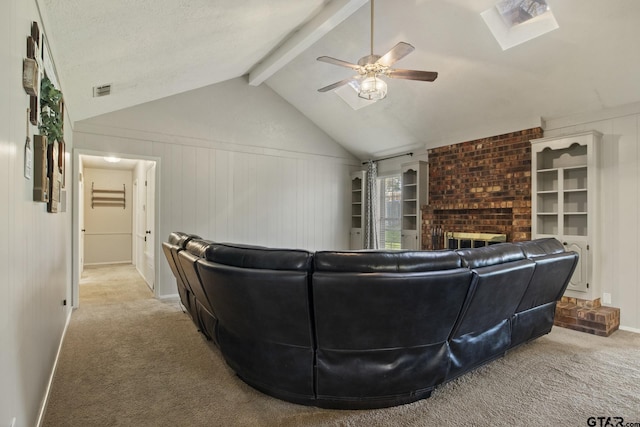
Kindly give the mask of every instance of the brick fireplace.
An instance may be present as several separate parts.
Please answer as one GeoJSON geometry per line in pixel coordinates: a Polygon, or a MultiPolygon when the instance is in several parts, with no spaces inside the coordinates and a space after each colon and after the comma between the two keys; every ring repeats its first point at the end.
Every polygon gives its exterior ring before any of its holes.
{"type": "MultiPolygon", "coordinates": [[[[428,150],[429,174],[429,205],[422,207],[422,234],[423,249],[436,249],[447,248],[443,238],[447,232],[505,234],[507,241],[522,241],[531,239],[531,159],[530,140],[543,137],[543,131],[540,127],[510,133],[428,150]]],[[[556,307],[556,325],[606,337],[618,329],[620,316],[618,308],[601,306],[599,298],[593,301],[563,297],[556,307]]]]}
{"type": "Polygon", "coordinates": [[[543,132],[540,127],[539,127],[428,150],[429,170],[429,205],[422,207],[423,224],[422,228],[424,249],[434,249],[433,230],[438,230],[473,233],[486,233],[505,234],[508,241],[519,241],[531,239],[531,163],[530,140],[542,137],[543,132]]]}

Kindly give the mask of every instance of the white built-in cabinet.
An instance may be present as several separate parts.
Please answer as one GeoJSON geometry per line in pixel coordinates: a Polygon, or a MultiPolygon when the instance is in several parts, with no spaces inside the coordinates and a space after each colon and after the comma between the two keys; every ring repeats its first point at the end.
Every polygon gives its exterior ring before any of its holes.
{"type": "Polygon", "coordinates": [[[350,249],[355,250],[364,248],[364,236],[365,216],[366,194],[366,171],[357,171],[351,173],[351,215],[350,238],[350,249]]]}
{"type": "Polygon", "coordinates": [[[600,297],[598,283],[594,280],[597,276],[597,262],[599,250],[598,237],[598,191],[599,169],[598,153],[602,134],[595,131],[590,131],[572,135],[531,140],[532,166],[532,238],[555,237],[565,245],[566,249],[579,253],[579,262],[567,288],[565,295],[578,298],[592,300],[600,297]]]}
{"type": "Polygon", "coordinates": [[[417,250],[422,250],[422,225],[421,206],[428,204],[428,163],[424,161],[417,161],[401,164],[401,200],[402,210],[401,243],[402,249],[417,250]]]}

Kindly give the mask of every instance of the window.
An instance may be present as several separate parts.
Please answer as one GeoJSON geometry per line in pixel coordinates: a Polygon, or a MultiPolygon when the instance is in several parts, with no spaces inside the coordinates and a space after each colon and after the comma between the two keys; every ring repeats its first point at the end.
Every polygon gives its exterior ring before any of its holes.
{"type": "Polygon", "coordinates": [[[401,249],[401,194],[400,175],[389,176],[378,178],[379,204],[379,247],[387,249],[401,249]]]}

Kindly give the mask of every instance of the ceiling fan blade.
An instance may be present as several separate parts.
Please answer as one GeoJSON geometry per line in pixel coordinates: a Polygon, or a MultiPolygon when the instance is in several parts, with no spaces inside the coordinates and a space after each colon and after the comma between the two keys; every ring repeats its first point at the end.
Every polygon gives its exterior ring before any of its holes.
{"type": "Polygon", "coordinates": [[[424,81],[433,81],[437,78],[438,74],[437,72],[425,71],[410,70],[398,69],[389,69],[387,73],[388,77],[392,78],[401,79],[415,80],[424,81]]]}
{"type": "Polygon", "coordinates": [[[318,92],[327,92],[344,85],[347,84],[353,80],[356,80],[357,76],[353,77],[350,77],[337,82],[319,89],[318,88],[318,92]]]}
{"type": "Polygon", "coordinates": [[[380,58],[377,62],[384,66],[390,66],[410,53],[415,49],[412,45],[404,42],[399,42],[388,52],[380,58]]]}
{"type": "Polygon", "coordinates": [[[345,67],[350,68],[356,70],[360,70],[361,67],[359,65],[350,63],[345,61],[330,57],[326,56],[322,56],[317,58],[318,61],[325,62],[331,64],[345,67]]]}

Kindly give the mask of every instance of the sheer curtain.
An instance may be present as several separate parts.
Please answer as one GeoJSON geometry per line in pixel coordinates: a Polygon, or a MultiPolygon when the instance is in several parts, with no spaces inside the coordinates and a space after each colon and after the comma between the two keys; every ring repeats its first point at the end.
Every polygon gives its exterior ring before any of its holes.
{"type": "Polygon", "coordinates": [[[364,249],[378,249],[379,245],[379,234],[378,225],[379,221],[378,216],[378,206],[377,171],[377,163],[369,160],[367,168],[366,201],[365,206],[366,226],[364,232],[364,249]]]}

